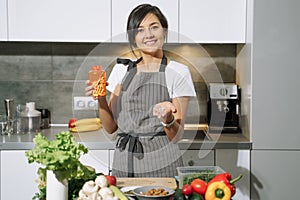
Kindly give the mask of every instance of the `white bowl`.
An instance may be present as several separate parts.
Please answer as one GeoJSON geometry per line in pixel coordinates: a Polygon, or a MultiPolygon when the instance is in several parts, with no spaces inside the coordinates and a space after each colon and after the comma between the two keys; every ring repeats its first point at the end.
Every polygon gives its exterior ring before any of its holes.
{"type": "Polygon", "coordinates": [[[140,200],[169,200],[171,197],[175,192],[174,190],[167,187],[161,186],[141,186],[143,187],[139,187],[133,190],[134,195],[140,200]],[[143,194],[152,189],[159,189],[157,188],[161,188],[169,192],[167,193],[169,194],[160,196],[156,195],[150,196],[152,195],[145,195],[143,194]]]}
{"type": "Polygon", "coordinates": [[[125,187],[122,187],[120,190],[127,196],[136,196],[133,194],[133,190],[139,187],[142,187],[140,186],[129,186],[125,187]]]}

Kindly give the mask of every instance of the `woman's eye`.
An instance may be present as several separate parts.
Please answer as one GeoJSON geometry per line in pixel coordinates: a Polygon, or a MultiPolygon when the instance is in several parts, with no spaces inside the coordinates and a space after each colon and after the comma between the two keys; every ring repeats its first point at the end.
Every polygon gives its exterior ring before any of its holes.
{"type": "Polygon", "coordinates": [[[138,28],[137,32],[139,33],[143,33],[144,31],[144,29],[142,28],[138,28]]]}
{"type": "Polygon", "coordinates": [[[151,30],[155,30],[159,29],[159,26],[153,26],[152,25],[151,30]]]}

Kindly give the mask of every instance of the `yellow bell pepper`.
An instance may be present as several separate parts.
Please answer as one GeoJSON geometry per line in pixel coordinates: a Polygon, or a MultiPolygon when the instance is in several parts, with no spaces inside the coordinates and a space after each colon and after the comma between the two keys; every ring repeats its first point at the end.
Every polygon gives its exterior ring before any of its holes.
{"type": "Polygon", "coordinates": [[[230,189],[227,185],[222,182],[212,182],[208,187],[205,194],[205,200],[230,200],[231,198],[231,193],[230,189]]]}

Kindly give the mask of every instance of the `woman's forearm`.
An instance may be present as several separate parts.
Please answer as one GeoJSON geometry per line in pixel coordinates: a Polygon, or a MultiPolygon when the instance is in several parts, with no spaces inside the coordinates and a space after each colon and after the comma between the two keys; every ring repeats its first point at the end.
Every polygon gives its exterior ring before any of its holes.
{"type": "Polygon", "coordinates": [[[170,123],[172,119],[176,119],[176,122],[170,126],[168,127],[164,127],[164,129],[169,138],[173,143],[177,143],[182,137],[184,133],[184,126],[189,103],[190,97],[178,97],[180,98],[175,98],[172,100],[173,106],[174,104],[176,108],[176,112],[171,114],[175,117],[173,118],[169,116],[166,122],[169,123],[170,123]]]}
{"type": "Polygon", "coordinates": [[[116,131],[118,127],[117,126],[116,122],[115,122],[111,111],[107,102],[106,97],[100,97],[99,99],[98,97],[98,102],[99,116],[102,123],[103,128],[104,128],[107,133],[111,134],[116,131]]]}
{"type": "Polygon", "coordinates": [[[184,130],[183,125],[184,127],[183,123],[181,126],[181,120],[176,120],[176,122],[172,125],[169,127],[164,127],[164,131],[165,131],[168,137],[173,143],[177,143],[182,137],[184,130]]]}

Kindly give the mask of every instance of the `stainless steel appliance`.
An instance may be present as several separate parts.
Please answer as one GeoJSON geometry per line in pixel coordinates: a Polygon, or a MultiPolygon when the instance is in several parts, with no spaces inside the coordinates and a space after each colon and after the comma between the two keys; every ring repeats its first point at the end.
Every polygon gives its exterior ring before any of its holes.
{"type": "Polygon", "coordinates": [[[207,114],[207,118],[209,129],[207,130],[211,133],[215,132],[220,133],[237,133],[241,132],[239,126],[240,104],[240,87],[233,83],[210,83],[208,86],[208,90],[209,94],[208,95],[207,114]]]}

